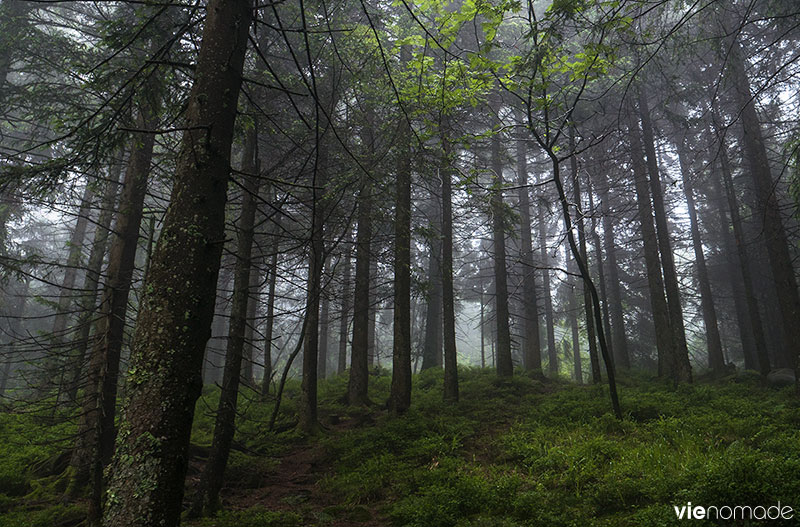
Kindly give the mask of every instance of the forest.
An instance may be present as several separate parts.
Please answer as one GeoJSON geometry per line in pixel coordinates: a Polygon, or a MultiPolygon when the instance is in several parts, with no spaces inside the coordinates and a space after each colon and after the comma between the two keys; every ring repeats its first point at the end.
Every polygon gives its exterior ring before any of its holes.
{"type": "Polygon", "coordinates": [[[783,0],[0,0],[0,526],[5,527],[527,527],[799,524],[800,478],[800,3],[783,0]]]}

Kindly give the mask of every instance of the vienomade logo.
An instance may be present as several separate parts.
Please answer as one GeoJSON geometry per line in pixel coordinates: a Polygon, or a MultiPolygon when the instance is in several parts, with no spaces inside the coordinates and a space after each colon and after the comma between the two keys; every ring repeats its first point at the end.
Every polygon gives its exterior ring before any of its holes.
{"type": "Polygon", "coordinates": [[[743,506],[739,505],[733,506],[704,506],[694,505],[690,502],[683,506],[674,506],[675,513],[678,519],[739,520],[766,520],[789,519],[793,518],[794,512],[793,507],[782,505],[779,501],[776,505],[768,506],[743,506]]]}

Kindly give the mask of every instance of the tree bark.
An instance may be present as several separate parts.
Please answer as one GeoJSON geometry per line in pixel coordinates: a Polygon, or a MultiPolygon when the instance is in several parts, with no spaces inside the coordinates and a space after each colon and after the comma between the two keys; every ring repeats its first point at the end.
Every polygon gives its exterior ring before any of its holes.
{"type": "Polygon", "coordinates": [[[443,330],[442,317],[443,313],[442,300],[442,271],[441,266],[442,250],[441,223],[442,213],[439,198],[432,195],[432,203],[430,229],[429,235],[430,251],[428,263],[428,293],[423,351],[422,370],[442,365],[443,330]]]}
{"type": "Polygon", "coordinates": [[[548,253],[547,242],[547,224],[544,212],[546,206],[544,198],[540,198],[537,209],[538,214],[539,234],[541,250],[542,280],[542,290],[544,295],[545,311],[545,321],[547,337],[548,359],[548,372],[551,377],[557,376],[559,371],[558,360],[558,352],[555,340],[555,325],[550,276],[551,259],[548,253]]]}
{"type": "Polygon", "coordinates": [[[318,377],[323,380],[326,379],[328,368],[327,368],[329,349],[329,334],[330,312],[330,299],[326,294],[321,300],[319,331],[319,345],[318,368],[318,377]]]}
{"type": "MultiPolygon", "coordinates": [[[[395,217],[394,228],[395,235],[394,274],[393,346],[393,364],[391,390],[388,408],[393,412],[401,415],[407,411],[411,403],[412,376],[411,359],[411,190],[411,156],[410,129],[405,126],[402,132],[401,163],[397,173],[395,217]]],[[[403,47],[403,56],[407,56],[409,52],[407,47],[403,47]]]]}
{"type": "Polygon", "coordinates": [[[378,315],[379,305],[377,290],[378,285],[377,278],[378,267],[376,258],[371,258],[370,265],[369,281],[370,285],[369,290],[369,308],[367,338],[367,343],[368,365],[369,369],[380,366],[378,354],[376,334],[376,324],[378,315]]]}
{"type": "Polygon", "coordinates": [[[199,488],[193,500],[189,515],[195,517],[203,513],[214,514],[220,507],[219,496],[235,430],[236,413],[245,347],[248,309],[252,268],[252,253],[255,220],[260,179],[256,173],[257,127],[255,126],[248,131],[243,153],[242,170],[245,180],[243,187],[242,207],[237,227],[237,240],[233,295],[226,350],[226,359],[211,448],[207,462],[201,475],[199,488]]]}
{"type": "MultiPolygon", "coordinates": [[[[593,317],[593,308],[591,294],[588,287],[582,286],[584,310],[592,378],[592,383],[597,384],[601,382],[600,364],[597,349],[597,344],[595,334],[596,330],[593,317]]],[[[573,198],[576,209],[576,219],[580,257],[588,265],[588,255],[586,243],[585,225],[580,184],[580,177],[578,172],[577,157],[572,154],[570,161],[573,183],[573,198]]],[[[575,152],[574,130],[570,129],[569,134],[570,149],[575,152]]]]}
{"type": "MultiPolygon", "coordinates": [[[[453,269],[453,225],[452,202],[451,146],[447,137],[442,133],[441,140],[443,153],[442,166],[440,172],[442,187],[442,255],[441,261],[442,281],[443,329],[444,359],[444,400],[450,402],[458,402],[459,396],[455,327],[453,269]]],[[[450,130],[449,123],[442,123],[443,130],[450,130]]]]}
{"type": "Polygon", "coordinates": [[[121,163],[114,163],[109,171],[109,178],[105,186],[101,204],[101,210],[98,218],[83,284],[84,296],[81,302],[81,313],[79,321],[79,333],[76,345],[76,351],[73,359],[70,386],[68,395],[70,400],[75,401],[78,393],[92,326],[92,320],[96,311],[98,291],[103,262],[111,233],[110,229],[119,185],[119,180],[121,173],[121,163]]]}
{"type": "Polygon", "coordinates": [[[9,323],[8,330],[9,344],[5,346],[5,360],[0,378],[0,397],[4,396],[10,379],[12,374],[12,364],[14,360],[14,355],[15,341],[21,337],[22,322],[24,319],[30,283],[28,279],[23,279],[18,290],[13,293],[14,300],[10,310],[13,315],[9,323]]]}
{"type": "Polygon", "coordinates": [[[516,143],[517,153],[517,169],[520,217],[520,233],[523,300],[523,356],[525,368],[536,376],[542,376],[542,364],[537,293],[535,279],[535,268],[533,256],[531,224],[530,197],[528,185],[527,152],[527,142],[524,129],[518,131],[518,135],[516,143]]]}
{"type": "Polygon", "coordinates": [[[717,375],[722,375],[725,370],[725,364],[716,311],[714,304],[697,216],[690,165],[686,157],[686,145],[684,137],[678,147],[678,152],[682,178],[684,194],[686,198],[694,253],[697,278],[701,300],[701,309],[705,326],[709,368],[717,375]]]}
{"type": "MultiPolygon", "coordinates": [[[[258,306],[258,291],[260,282],[256,268],[251,265],[249,280],[247,308],[246,315],[246,322],[244,338],[244,347],[242,361],[241,382],[246,386],[252,388],[256,386],[254,375],[254,338],[257,304],[258,306]]],[[[257,169],[253,172],[257,173],[257,169]]]]}
{"type": "MultiPolygon", "coordinates": [[[[617,392],[614,368],[609,352],[600,314],[600,303],[599,296],[592,280],[586,263],[581,256],[573,231],[574,227],[569,212],[569,204],[564,189],[560,173],[560,162],[552,148],[548,148],[547,152],[553,168],[553,179],[557,190],[566,232],[568,244],[578,268],[584,287],[589,289],[591,297],[594,316],[594,322],[601,353],[606,367],[611,405],[616,418],[622,420],[622,414],[617,392]]],[[[576,155],[572,150],[572,156],[576,155]]]]}
{"type": "Polygon", "coordinates": [[[591,178],[587,178],[587,191],[589,210],[592,214],[589,236],[591,237],[594,246],[597,264],[597,275],[600,295],[602,299],[602,311],[604,331],[610,341],[608,343],[611,351],[612,363],[614,358],[614,352],[609,310],[608,301],[608,296],[605,273],[603,251],[600,236],[597,230],[597,221],[595,212],[594,195],[591,178]]]}
{"type": "Polygon", "coordinates": [[[312,196],[312,226],[308,273],[308,288],[306,305],[307,328],[304,335],[303,364],[299,418],[298,428],[307,433],[315,433],[319,425],[317,415],[318,364],[320,323],[320,304],[322,292],[321,286],[323,270],[325,263],[324,226],[325,214],[323,204],[327,177],[325,137],[318,137],[318,149],[323,150],[319,154],[314,170],[314,176],[312,196]]]}
{"type": "Polygon", "coordinates": [[[576,264],[574,258],[570,256],[570,250],[568,246],[564,246],[565,259],[567,270],[569,274],[566,279],[566,286],[569,299],[567,306],[567,317],[571,333],[571,342],[573,366],[573,377],[576,383],[583,384],[582,358],[581,357],[578,318],[577,314],[579,309],[578,301],[578,297],[576,293],[576,280],[573,275],[577,272],[576,264]]]}
{"type": "Polygon", "coordinates": [[[672,334],[673,330],[666,301],[656,233],[653,221],[653,214],[640,135],[639,125],[633,114],[629,113],[629,124],[628,129],[638,212],[642,235],[650,301],[655,328],[659,375],[667,375],[677,382],[681,379],[674,365],[675,357],[675,340],[672,334]]]}
{"type": "Polygon", "coordinates": [[[723,135],[717,130],[715,135],[718,142],[717,147],[719,152],[720,166],[720,173],[725,191],[734,237],[738,261],[744,290],[747,309],[755,346],[755,357],[757,366],[762,376],[766,376],[770,370],[770,363],[767,349],[765,333],[754,286],[747,246],[738,202],[732,178],[732,172],[723,135]]]}
{"type": "Polygon", "coordinates": [[[224,236],[226,195],[230,174],[230,152],[252,8],[247,0],[210,0],[192,88],[186,111],[186,130],[183,136],[170,203],[153,257],[133,342],[124,415],[113,463],[104,520],[104,527],[144,527],[179,524],[188,458],[188,449],[195,404],[202,387],[201,372],[204,346],[209,337],[214,308],[215,290],[224,236]]]}
{"type": "Polygon", "coordinates": [[[349,234],[345,237],[349,243],[345,253],[344,267],[340,297],[341,307],[337,372],[340,375],[346,371],[349,318],[351,308],[350,304],[351,270],[351,261],[352,249],[349,245],[351,238],[349,234]]]}
{"type": "Polygon", "coordinates": [[[87,180],[81,200],[75,224],[68,243],[68,255],[64,269],[64,276],[62,281],[58,304],[54,321],[52,333],[57,347],[60,348],[64,343],[72,304],[75,296],[75,287],[80,267],[83,248],[89,222],[90,208],[95,195],[92,189],[92,183],[87,180]]]}
{"type": "MultiPolygon", "coordinates": [[[[746,73],[743,52],[734,31],[731,38],[725,39],[730,43],[727,63],[728,73],[732,82],[736,99],[739,106],[743,133],[744,154],[748,161],[751,177],[755,187],[757,215],[763,220],[763,234],[771,269],[777,292],[777,298],[787,347],[782,353],[794,363],[796,374],[800,374],[800,296],[781,214],[760,123],[755,106],[755,99],[751,92],[749,80],[746,73]]],[[[800,375],[796,375],[798,379],[797,388],[800,392],[800,375]]]]}
{"type": "MultiPolygon", "coordinates": [[[[100,314],[95,325],[95,342],[91,350],[77,442],[71,458],[71,465],[74,471],[70,495],[89,481],[91,485],[91,498],[88,517],[91,525],[98,525],[102,513],[103,469],[110,461],[114,451],[116,406],[120,359],[125,334],[128,300],[134,269],[144,205],[154,146],[154,134],[144,132],[134,136],[117,214],[106,274],[107,280],[98,310],[100,314]]],[[[138,125],[143,131],[156,128],[158,104],[151,100],[143,100],[139,106],[138,125]]]]}
{"type": "Polygon", "coordinates": [[[603,240],[608,267],[609,285],[609,293],[608,300],[612,332],[612,347],[614,352],[615,366],[620,369],[626,370],[630,369],[630,360],[624,322],[618,263],[614,238],[613,221],[611,214],[610,198],[608,190],[608,179],[605,184],[599,188],[602,201],[602,212],[603,240]]]}
{"type": "Polygon", "coordinates": [[[662,187],[655,149],[655,140],[646,98],[640,89],[638,99],[650,186],[658,245],[660,251],[667,305],[674,344],[674,357],[672,365],[675,379],[680,382],[692,382],[692,376],[688,353],[679,289],[679,285],[672,250],[662,187]]]}
{"type": "MultiPolygon", "coordinates": [[[[499,130],[491,138],[491,159],[493,176],[490,200],[490,207],[493,243],[493,259],[495,283],[495,320],[497,331],[497,375],[502,376],[513,376],[513,362],[511,352],[511,342],[509,324],[509,310],[506,259],[505,248],[505,213],[503,199],[503,168],[499,130]]],[[[495,126],[499,127],[499,121],[496,108],[494,112],[495,126]]]]}
{"type": "Polygon", "coordinates": [[[370,308],[369,302],[370,296],[370,271],[372,227],[372,191],[370,181],[364,180],[358,198],[358,202],[356,246],[356,263],[353,316],[353,333],[351,349],[351,363],[348,387],[348,404],[353,405],[369,405],[368,392],[368,369],[369,365],[368,348],[368,332],[370,308]]]}
{"type": "Polygon", "coordinates": [[[277,269],[279,244],[279,240],[275,232],[273,233],[272,240],[272,253],[270,258],[269,271],[269,281],[268,290],[266,322],[264,344],[264,372],[262,381],[261,392],[262,397],[265,397],[269,392],[271,382],[273,375],[273,366],[272,349],[274,344],[275,300],[275,293],[277,278],[277,269]]]}

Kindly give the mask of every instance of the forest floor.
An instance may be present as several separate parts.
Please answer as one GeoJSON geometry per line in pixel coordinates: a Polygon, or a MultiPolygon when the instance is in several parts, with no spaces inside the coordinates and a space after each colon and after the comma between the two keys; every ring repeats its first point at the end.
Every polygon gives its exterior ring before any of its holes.
{"type": "MultiPolygon", "coordinates": [[[[371,376],[370,398],[377,403],[367,408],[350,408],[341,403],[347,378],[335,378],[320,384],[320,433],[304,437],[293,427],[299,386],[290,382],[274,434],[264,430],[274,401],[262,402],[245,391],[239,404],[242,413],[222,495],[223,510],[216,517],[183,523],[190,527],[375,527],[663,526],[684,524],[673,509],[688,504],[726,506],[793,506],[793,520],[768,521],[768,525],[796,525],[800,511],[800,401],[790,388],[765,388],[747,373],[718,381],[671,387],[646,377],[622,378],[619,390],[625,419],[619,422],[611,415],[605,386],[576,386],[563,381],[534,380],[521,374],[503,381],[487,370],[461,369],[460,403],[448,406],[441,401],[441,369],[415,375],[413,408],[402,418],[389,415],[381,403],[387,399],[390,377],[385,372],[371,376]]],[[[57,424],[34,413],[0,412],[0,527],[67,527],[82,524],[86,502],[62,503],[65,442],[74,426],[67,422],[57,424]]],[[[192,439],[192,459],[187,480],[187,496],[191,495],[211,443],[217,391],[208,387],[198,404],[192,439]]],[[[697,525],[748,525],[752,523],[693,521],[697,525]]]]}

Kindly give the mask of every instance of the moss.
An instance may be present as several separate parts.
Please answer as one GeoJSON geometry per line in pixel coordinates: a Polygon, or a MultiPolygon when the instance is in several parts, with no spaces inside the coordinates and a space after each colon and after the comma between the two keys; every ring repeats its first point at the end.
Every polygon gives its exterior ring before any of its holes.
{"type": "MultiPolygon", "coordinates": [[[[340,402],[348,381],[345,374],[319,383],[320,417],[333,424],[321,437],[304,437],[291,425],[296,419],[299,382],[291,379],[278,423],[283,432],[267,434],[263,428],[274,406],[244,389],[239,398],[240,415],[226,479],[242,502],[225,503],[234,507],[250,499],[246,490],[269,483],[283,455],[313,453],[313,474],[321,478],[314,490],[298,489],[293,498],[294,514],[260,508],[228,512],[189,525],[194,527],[327,525],[363,523],[461,527],[574,526],[617,527],[647,525],[676,525],[672,505],[680,503],[771,502],[779,499],[791,505],[800,492],[800,403],[790,391],[767,390],[756,383],[714,381],[675,389],[631,376],[619,388],[626,419],[620,422],[611,416],[603,389],[521,377],[499,382],[491,370],[461,369],[462,403],[444,406],[441,399],[441,369],[415,375],[413,403],[407,415],[395,418],[379,407],[350,409],[340,402]]],[[[55,478],[39,480],[29,470],[56,455],[59,449],[33,445],[20,450],[6,449],[9,457],[0,461],[0,474],[14,475],[30,489],[42,489],[36,499],[58,501],[55,478]]],[[[211,443],[220,388],[206,386],[197,404],[192,434],[192,457],[203,461],[211,443]]],[[[32,500],[0,494],[0,525],[19,526],[22,511],[32,500]]],[[[134,454],[120,450],[118,459],[138,468],[160,444],[157,437],[141,436],[134,454]]],[[[30,419],[1,416],[21,438],[48,434],[47,427],[30,419]]],[[[387,400],[391,378],[380,370],[371,379],[370,398],[375,401],[387,400]]],[[[152,490],[153,480],[142,479],[142,492],[152,490]]]]}
{"type": "Polygon", "coordinates": [[[200,520],[191,522],[181,522],[188,527],[302,527],[306,525],[301,516],[295,513],[282,511],[271,511],[261,507],[256,507],[241,511],[233,511],[221,512],[215,517],[200,520]]]}

